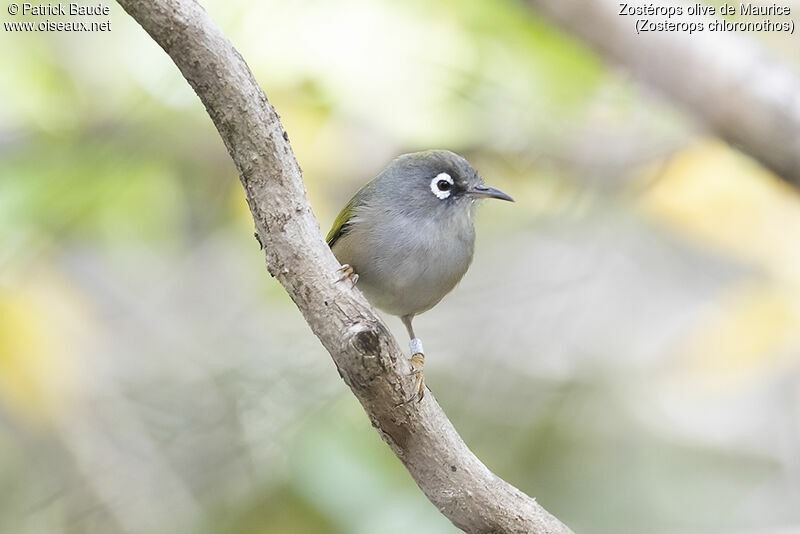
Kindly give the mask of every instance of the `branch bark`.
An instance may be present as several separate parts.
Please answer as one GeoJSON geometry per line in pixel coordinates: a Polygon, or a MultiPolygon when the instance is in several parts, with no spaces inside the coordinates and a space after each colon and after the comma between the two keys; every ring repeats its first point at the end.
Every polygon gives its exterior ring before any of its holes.
{"type": "MultiPolygon", "coordinates": [[[[690,35],[680,32],[650,32],[637,34],[634,25],[636,16],[619,16],[620,3],[616,0],[527,0],[528,5],[545,15],[569,33],[584,41],[603,57],[622,66],[683,107],[719,136],[761,162],[796,188],[800,188],[800,77],[754,40],[732,32],[703,32],[690,35]]],[[[690,17],[694,21],[708,22],[714,18],[690,17]]]]}
{"type": "Polygon", "coordinates": [[[205,106],[238,169],[259,238],[264,249],[268,271],[283,285],[333,359],[341,375],[363,406],[372,423],[432,503],[458,527],[468,532],[539,533],[567,533],[572,532],[530,497],[495,475],[469,450],[431,394],[427,394],[421,403],[404,403],[411,395],[410,368],[406,356],[364,297],[346,284],[335,284],[338,264],[322,237],[304,190],[300,169],[279,118],[240,55],[199,4],[191,0],[118,0],[120,4],[151,36],[173,60],[205,106]]]}

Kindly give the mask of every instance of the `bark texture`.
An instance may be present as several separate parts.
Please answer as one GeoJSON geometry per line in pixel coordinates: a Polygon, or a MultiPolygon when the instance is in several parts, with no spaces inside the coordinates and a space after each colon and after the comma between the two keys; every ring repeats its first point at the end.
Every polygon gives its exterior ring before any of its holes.
{"type": "MultiPolygon", "coordinates": [[[[528,5],[543,13],[569,33],[583,40],[602,56],[622,66],[689,111],[714,133],[761,162],[795,187],[800,189],[800,76],[753,39],[740,32],[705,32],[690,34],[683,32],[649,32],[637,34],[634,25],[636,19],[645,17],[619,15],[620,3],[616,0],[526,0],[528,5]]],[[[715,19],[691,16],[680,20],[703,22],[707,24],[715,19]]]]}
{"type": "Polygon", "coordinates": [[[527,495],[493,474],[466,446],[430,392],[421,403],[403,403],[411,396],[413,383],[407,357],[363,296],[346,283],[335,283],[339,265],[325,243],[306,196],[300,170],[281,122],[241,56],[199,5],[192,0],[119,0],[120,4],[171,57],[204,104],[239,171],[269,271],[284,286],[314,332],[331,355],[341,375],[361,403],[376,429],[402,462],[430,501],[463,531],[478,533],[567,533],[572,532],[527,495]]]}

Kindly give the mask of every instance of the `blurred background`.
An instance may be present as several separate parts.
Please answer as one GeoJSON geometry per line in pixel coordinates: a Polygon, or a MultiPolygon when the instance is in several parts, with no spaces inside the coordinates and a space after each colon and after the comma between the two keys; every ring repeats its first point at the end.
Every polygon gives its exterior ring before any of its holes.
{"type": "MultiPolygon", "coordinates": [[[[289,131],[323,233],[352,194],[400,152],[443,147],[464,154],[490,183],[515,196],[516,204],[487,203],[478,214],[476,262],[456,291],[414,323],[428,350],[426,381],[470,447],[497,474],[522,489],[579,533],[794,533],[800,527],[800,196],[757,162],[707,133],[703,125],[514,0],[338,0],[202,1],[248,62],[289,131]]],[[[0,418],[0,533],[447,533],[457,531],[425,498],[374,430],[293,304],[266,271],[235,169],[200,102],[163,51],[113,2],[111,33],[0,33],[0,418]]],[[[797,68],[798,36],[748,34],[741,36],[797,68]]],[[[405,339],[399,319],[386,317],[392,330],[405,339]]]]}

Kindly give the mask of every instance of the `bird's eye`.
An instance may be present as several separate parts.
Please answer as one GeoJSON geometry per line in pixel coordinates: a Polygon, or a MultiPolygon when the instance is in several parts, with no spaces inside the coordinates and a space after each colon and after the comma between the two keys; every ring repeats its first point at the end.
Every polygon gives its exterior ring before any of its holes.
{"type": "Polygon", "coordinates": [[[451,194],[451,190],[454,184],[452,177],[448,174],[443,172],[434,177],[431,182],[430,185],[431,190],[435,196],[441,200],[448,198],[451,194]]]}

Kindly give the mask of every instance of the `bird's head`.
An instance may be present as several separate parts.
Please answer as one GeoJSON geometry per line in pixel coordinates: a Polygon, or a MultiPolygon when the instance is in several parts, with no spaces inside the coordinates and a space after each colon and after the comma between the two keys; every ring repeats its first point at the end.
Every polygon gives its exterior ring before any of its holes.
{"type": "Polygon", "coordinates": [[[499,190],[485,185],[478,173],[463,157],[446,150],[430,150],[421,152],[406,154],[396,158],[384,172],[384,183],[388,189],[386,193],[392,200],[394,209],[413,216],[441,218],[451,217],[457,214],[471,213],[475,201],[488,198],[493,198],[514,202],[510,196],[499,190]]]}

